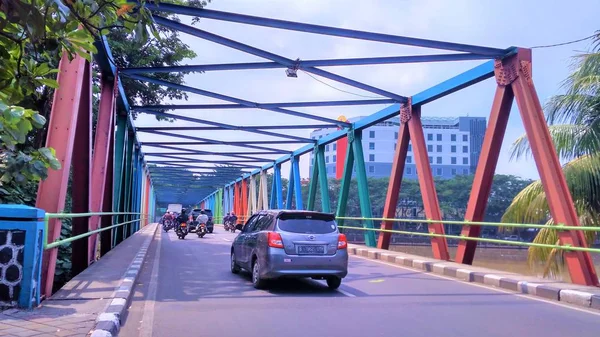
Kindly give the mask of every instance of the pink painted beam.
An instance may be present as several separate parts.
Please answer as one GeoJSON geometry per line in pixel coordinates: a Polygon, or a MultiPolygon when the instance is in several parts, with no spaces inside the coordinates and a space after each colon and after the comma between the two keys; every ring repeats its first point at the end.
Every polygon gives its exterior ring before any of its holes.
{"type": "MultiPolygon", "coordinates": [[[[58,170],[50,170],[46,179],[39,184],[36,202],[36,207],[51,213],[63,211],[65,203],[74,144],[76,126],[81,94],[84,81],[84,73],[88,63],[83,57],[76,56],[71,62],[64,53],[59,65],[58,81],[59,86],[54,95],[46,142],[46,146],[55,149],[57,158],[62,167],[58,170]]],[[[42,278],[41,293],[47,298],[52,294],[52,290],[58,249],[44,250],[42,270],[42,278]]],[[[48,224],[48,241],[52,242],[60,237],[61,223],[60,219],[51,219],[48,224]]]]}
{"type": "MultiPolygon", "coordinates": [[[[109,160],[111,135],[113,131],[113,127],[115,110],[116,83],[117,79],[110,79],[103,78],[101,82],[101,93],[94,145],[92,164],[92,176],[90,188],[92,192],[91,195],[91,212],[101,212],[103,205],[105,189],[108,171],[113,169],[108,167],[109,160]]],[[[95,234],[88,237],[88,263],[94,262],[98,236],[95,234]]],[[[99,216],[95,216],[90,219],[89,230],[96,230],[100,225],[101,220],[99,216]]]]}

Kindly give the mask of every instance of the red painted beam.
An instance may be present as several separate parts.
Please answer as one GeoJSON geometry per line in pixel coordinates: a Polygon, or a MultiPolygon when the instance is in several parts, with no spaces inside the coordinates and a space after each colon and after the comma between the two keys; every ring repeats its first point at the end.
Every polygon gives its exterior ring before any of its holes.
{"type": "Polygon", "coordinates": [[[241,218],[241,213],[239,205],[240,205],[240,189],[239,184],[240,183],[236,182],[233,187],[234,189],[234,203],[233,207],[234,211],[237,216],[239,224],[242,219],[241,218]]]}
{"type": "MultiPolygon", "coordinates": [[[[92,150],[92,92],[91,65],[87,64],[85,68],[83,83],[79,105],[73,151],[74,155],[72,165],[72,213],[86,213],[91,211],[91,178],[92,170],[91,166],[92,150]]],[[[71,243],[72,252],[71,257],[72,269],[71,271],[73,275],[77,275],[87,268],[89,260],[93,258],[93,252],[89,252],[86,240],[78,240],[71,243]]],[[[90,218],[72,218],[72,236],[88,233],[89,229],[90,218]]]]}
{"type": "MultiPolygon", "coordinates": [[[[428,157],[427,147],[425,141],[421,120],[421,115],[420,106],[412,106],[412,112],[411,117],[408,122],[408,127],[412,144],[419,179],[418,179],[423,200],[424,208],[427,219],[432,220],[442,220],[440,208],[434,181],[428,157]]],[[[436,259],[446,260],[450,260],[447,243],[444,237],[432,237],[431,240],[433,255],[436,259]]],[[[429,224],[429,232],[437,234],[445,234],[444,227],[441,223],[429,224]]]]}
{"type": "MultiPolygon", "coordinates": [[[[89,186],[92,192],[91,201],[91,212],[100,212],[103,208],[104,197],[107,172],[113,168],[108,167],[108,158],[110,150],[110,141],[113,130],[114,117],[116,105],[116,78],[111,80],[102,77],[101,84],[101,92],[95,137],[92,163],[92,184],[89,186]]],[[[96,234],[89,236],[87,242],[89,254],[89,263],[94,262],[98,236],[96,234]]],[[[90,230],[97,230],[101,221],[100,217],[96,216],[90,219],[90,230]]]]}
{"type": "Polygon", "coordinates": [[[336,179],[341,180],[343,176],[344,172],[344,167],[345,163],[348,144],[347,136],[345,136],[336,141],[336,179]]]}
{"type": "Polygon", "coordinates": [[[242,179],[241,184],[241,202],[240,206],[241,208],[241,212],[240,217],[242,217],[244,222],[248,220],[247,214],[248,212],[248,183],[247,179],[242,179]]]}
{"type": "MultiPolygon", "coordinates": [[[[562,168],[548,129],[541,105],[531,77],[531,50],[520,49],[516,55],[505,61],[502,65],[505,69],[508,77],[514,73],[516,78],[509,78],[519,109],[535,161],[538,169],[552,217],[555,223],[570,226],[581,226],[574,205],[573,200],[567,185],[562,168]]],[[[565,251],[564,256],[572,282],[578,284],[599,286],[597,275],[589,253],[585,252],[565,251]]],[[[588,247],[582,231],[559,231],[558,235],[561,244],[579,247],[588,247]]]]}
{"type": "MultiPolygon", "coordinates": [[[[84,82],[84,73],[88,64],[84,58],[77,56],[70,62],[64,53],[59,65],[59,71],[57,79],[59,87],[54,94],[46,142],[46,146],[55,149],[57,158],[62,166],[60,170],[49,170],[47,178],[39,184],[36,202],[36,207],[51,213],[63,211],[65,203],[75,136],[75,131],[82,89],[84,82]]],[[[52,289],[58,249],[45,250],[43,258],[41,292],[47,299],[52,293],[52,289]]],[[[60,236],[61,224],[60,219],[51,219],[48,224],[48,241],[53,242],[60,236]]]]}
{"type": "MultiPolygon", "coordinates": [[[[408,103],[403,104],[400,114],[401,122],[399,129],[398,139],[395,152],[392,168],[388,185],[387,193],[384,205],[383,217],[388,218],[395,218],[398,201],[409,143],[410,139],[409,131],[407,122],[410,118],[412,113],[410,99],[408,103]]],[[[377,247],[381,249],[389,249],[390,241],[392,232],[380,232],[377,247]]],[[[393,222],[383,221],[380,227],[385,230],[393,230],[393,222]]]]}
{"type": "MultiPolygon", "coordinates": [[[[514,97],[511,87],[498,85],[494,99],[486,132],[484,138],[481,153],[475,174],[472,188],[465,215],[465,221],[472,221],[476,222],[484,220],[485,213],[502,144],[514,97]]],[[[455,259],[456,262],[466,264],[472,264],[477,246],[477,241],[467,240],[460,240],[455,259]]],[[[469,237],[480,237],[481,226],[463,226],[461,235],[469,237]]]]}

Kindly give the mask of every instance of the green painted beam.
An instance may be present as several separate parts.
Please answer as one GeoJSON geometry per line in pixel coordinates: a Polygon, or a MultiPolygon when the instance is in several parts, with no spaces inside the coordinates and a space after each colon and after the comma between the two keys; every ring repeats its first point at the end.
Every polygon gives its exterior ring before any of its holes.
{"type": "MultiPolygon", "coordinates": [[[[116,129],[114,152],[114,174],[113,179],[114,183],[113,198],[113,212],[123,212],[122,202],[121,198],[122,194],[124,176],[123,178],[124,166],[124,157],[126,149],[125,147],[127,135],[127,116],[123,115],[117,114],[116,129]]],[[[113,228],[112,233],[112,242],[113,248],[117,243],[117,234],[120,230],[120,228],[113,228]]],[[[121,216],[115,216],[113,219],[113,225],[121,222],[121,216]]]]}
{"type": "MultiPolygon", "coordinates": [[[[362,217],[366,219],[363,224],[364,227],[370,229],[374,228],[372,217],[372,211],[370,199],[363,151],[362,142],[362,130],[354,130],[353,144],[352,148],[356,166],[356,175],[358,187],[359,201],[362,217]]],[[[365,244],[370,247],[376,247],[375,232],[371,231],[365,231],[365,244]]]]}
{"type": "Polygon", "coordinates": [[[319,167],[317,162],[318,155],[322,150],[320,146],[315,146],[313,153],[313,162],[311,176],[309,183],[309,190],[307,204],[307,210],[314,211],[316,195],[317,186],[319,174],[319,167]]]}
{"type": "Polygon", "coordinates": [[[329,191],[327,174],[327,170],[325,160],[325,156],[324,145],[320,145],[321,149],[316,155],[317,161],[317,165],[312,167],[318,167],[318,172],[319,170],[318,176],[321,196],[321,200],[322,210],[324,212],[330,213],[331,211],[329,196],[329,191]]]}

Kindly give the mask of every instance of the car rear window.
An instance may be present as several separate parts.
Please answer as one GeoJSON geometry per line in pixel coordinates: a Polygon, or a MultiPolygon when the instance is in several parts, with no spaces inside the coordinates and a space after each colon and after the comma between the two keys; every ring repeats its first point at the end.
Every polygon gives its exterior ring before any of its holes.
{"type": "Polygon", "coordinates": [[[323,214],[284,214],[279,215],[278,224],[279,229],[287,232],[311,234],[325,234],[335,232],[337,228],[333,215],[323,214]]]}

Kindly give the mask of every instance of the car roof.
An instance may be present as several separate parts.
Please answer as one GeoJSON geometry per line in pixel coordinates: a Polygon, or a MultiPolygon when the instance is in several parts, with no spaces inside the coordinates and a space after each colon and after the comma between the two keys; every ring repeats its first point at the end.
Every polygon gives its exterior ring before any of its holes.
{"type": "Polygon", "coordinates": [[[268,210],[263,210],[256,213],[257,214],[271,214],[277,216],[275,217],[280,217],[283,215],[314,215],[318,217],[325,217],[323,218],[335,217],[334,213],[321,212],[304,210],[291,210],[272,209],[268,210]]]}

